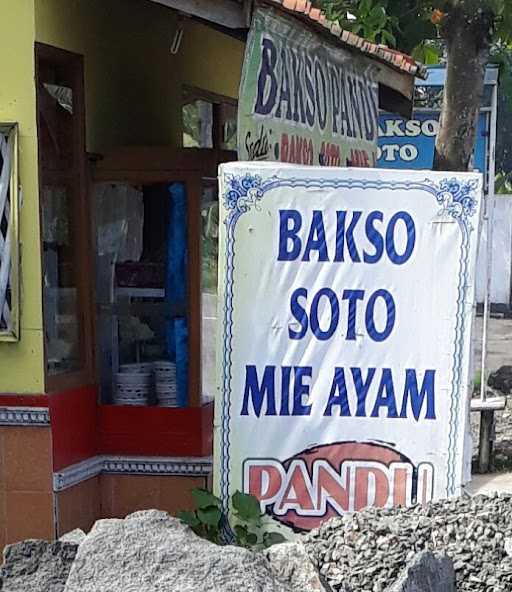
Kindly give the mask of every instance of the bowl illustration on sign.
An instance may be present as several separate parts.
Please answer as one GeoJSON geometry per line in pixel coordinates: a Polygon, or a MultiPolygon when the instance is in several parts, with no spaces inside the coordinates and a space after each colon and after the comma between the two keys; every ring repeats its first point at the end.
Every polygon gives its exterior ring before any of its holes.
{"type": "Polygon", "coordinates": [[[433,491],[434,469],[430,463],[421,463],[416,466],[406,456],[390,446],[379,442],[337,442],[307,449],[284,461],[273,459],[246,459],[243,468],[243,489],[260,500],[262,510],[283,524],[299,531],[311,530],[328,519],[371,506],[378,507],[408,506],[414,503],[426,503],[432,499],[433,491]]]}

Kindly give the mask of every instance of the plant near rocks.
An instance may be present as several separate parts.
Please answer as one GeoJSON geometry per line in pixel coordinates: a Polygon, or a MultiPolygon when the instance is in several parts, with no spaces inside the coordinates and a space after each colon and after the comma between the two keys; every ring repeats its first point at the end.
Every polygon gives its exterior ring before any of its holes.
{"type": "Polygon", "coordinates": [[[219,544],[221,543],[221,526],[222,514],[220,500],[210,492],[204,489],[196,489],[192,491],[193,500],[196,506],[196,510],[179,512],[177,516],[180,520],[192,528],[197,535],[210,541],[219,544]]]}
{"type": "Polygon", "coordinates": [[[286,539],[278,532],[261,532],[263,514],[261,512],[259,501],[254,496],[237,491],[232,495],[231,504],[233,511],[233,524],[229,523],[228,517],[223,513],[221,500],[206,489],[193,489],[192,494],[196,507],[194,511],[182,511],[177,516],[198,535],[212,542],[221,545],[226,543],[225,536],[223,530],[223,525],[228,525],[234,536],[236,545],[247,548],[267,548],[274,544],[281,543],[286,539]]]}

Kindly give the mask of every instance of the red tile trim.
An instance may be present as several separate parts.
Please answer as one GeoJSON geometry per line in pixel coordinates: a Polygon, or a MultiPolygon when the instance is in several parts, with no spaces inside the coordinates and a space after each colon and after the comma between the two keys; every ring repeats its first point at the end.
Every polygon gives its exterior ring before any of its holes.
{"type": "Polygon", "coordinates": [[[30,395],[18,394],[0,393],[0,407],[49,407],[48,395],[30,395]]]}

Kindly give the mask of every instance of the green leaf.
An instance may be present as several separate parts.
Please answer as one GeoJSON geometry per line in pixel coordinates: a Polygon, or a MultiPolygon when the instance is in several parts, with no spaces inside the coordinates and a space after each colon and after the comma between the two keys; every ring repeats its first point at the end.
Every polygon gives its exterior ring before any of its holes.
{"type": "Polygon", "coordinates": [[[442,55],[442,51],[440,47],[431,43],[426,42],[422,42],[413,49],[411,56],[415,59],[427,65],[438,64],[442,55]]]}
{"type": "Polygon", "coordinates": [[[219,508],[221,507],[221,503],[220,499],[213,495],[212,493],[205,489],[198,488],[192,491],[192,496],[197,507],[198,508],[207,508],[213,506],[219,508]]]}
{"type": "Polygon", "coordinates": [[[370,12],[372,3],[371,0],[361,0],[359,4],[359,11],[362,13],[367,14],[370,12]]]}
{"type": "Polygon", "coordinates": [[[205,529],[204,528],[203,538],[205,538],[211,542],[212,542],[216,544],[222,544],[220,533],[218,527],[204,527],[205,529]]]}
{"type": "Polygon", "coordinates": [[[234,527],[235,533],[236,535],[245,537],[248,533],[248,529],[246,525],[238,524],[237,523],[234,527]]]}
{"type": "Polygon", "coordinates": [[[280,533],[276,532],[265,532],[263,536],[263,543],[265,547],[269,547],[275,544],[278,544],[286,542],[286,538],[280,533]]]}
{"type": "Polygon", "coordinates": [[[396,39],[394,35],[390,32],[384,29],[381,33],[381,38],[383,43],[389,46],[394,47],[396,46],[396,39]]]}
{"type": "Polygon", "coordinates": [[[237,544],[242,546],[246,546],[249,533],[248,528],[245,526],[240,524],[236,524],[234,528],[236,539],[237,544]]]}
{"type": "Polygon", "coordinates": [[[256,534],[254,533],[248,533],[247,538],[246,536],[247,542],[248,544],[252,546],[256,545],[258,541],[258,538],[256,534]]]}
{"type": "Polygon", "coordinates": [[[252,495],[237,491],[232,497],[232,501],[233,507],[240,519],[244,521],[259,522],[261,521],[261,510],[259,501],[252,495]]]}
{"type": "Polygon", "coordinates": [[[197,515],[199,520],[205,525],[210,526],[217,527],[219,524],[222,516],[221,512],[216,506],[211,506],[206,508],[201,508],[197,510],[197,515]]]}
{"type": "Polygon", "coordinates": [[[386,12],[383,6],[375,5],[371,10],[368,16],[376,25],[376,26],[380,28],[385,26],[388,19],[387,18],[386,12]]]}
{"type": "Polygon", "coordinates": [[[191,527],[195,527],[199,525],[200,521],[197,516],[195,512],[189,511],[179,511],[176,517],[186,524],[191,527]]]}
{"type": "Polygon", "coordinates": [[[434,65],[439,64],[441,55],[441,51],[437,48],[429,45],[424,45],[423,60],[424,64],[429,65],[434,65]]]}
{"type": "Polygon", "coordinates": [[[238,542],[245,542],[249,533],[248,528],[245,526],[240,524],[236,524],[234,528],[235,534],[238,542]]]}

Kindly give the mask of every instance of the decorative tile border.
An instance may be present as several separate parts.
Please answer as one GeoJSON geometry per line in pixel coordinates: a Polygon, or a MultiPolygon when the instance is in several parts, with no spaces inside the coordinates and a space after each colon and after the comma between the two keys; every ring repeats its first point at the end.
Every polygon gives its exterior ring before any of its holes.
{"type": "Polygon", "coordinates": [[[95,456],[53,474],[53,487],[55,492],[64,490],[103,473],[110,474],[153,475],[180,476],[190,476],[195,477],[208,476],[212,469],[212,457],[195,458],[191,457],[147,457],[95,456]]]}
{"type": "Polygon", "coordinates": [[[100,474],[103,470],[104,456],[95,456],[76,464],[67,467],[53,474],[53,487],[54,491],[60,491],[66,489],[100,474]]]}
{"type": "Polygon", "coordinates": [[[106,473],[123,474],[141,474],[164,475],[189,476],[206,476],[210,474],[212,469],[212,457],[199,458],[185,457],[166,457],[162,458],[158,457],[110,457],[105,459],[103,471],[106,473]]]}
{"type": "Polygon", "coordinates": [[[0,407],[0,426],[17,426],[21,427],[26,426],[41,426],[46,427],[50,425],[49,408],[35,407],[0,407]]]}

